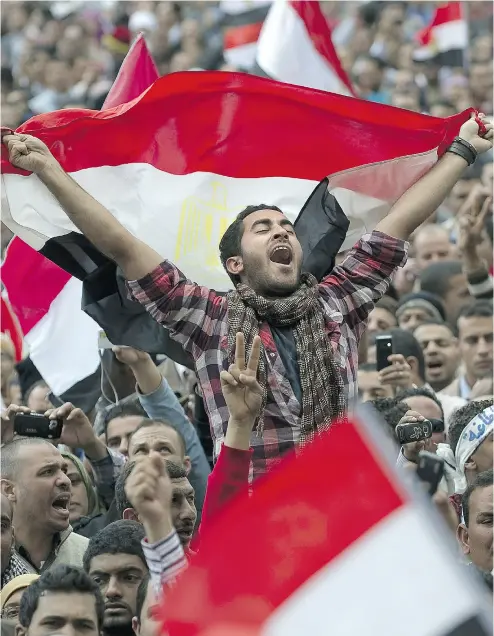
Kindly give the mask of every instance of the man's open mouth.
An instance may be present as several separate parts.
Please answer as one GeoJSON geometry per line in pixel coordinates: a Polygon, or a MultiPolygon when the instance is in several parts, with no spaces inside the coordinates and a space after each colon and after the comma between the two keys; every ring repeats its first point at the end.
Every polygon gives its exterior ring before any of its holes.
{"type": "Polygon", "coordinates": [[[67,512],[68,514],[70,503],[70,493],[65,493],[57,496],[52,503],[52,507],[59,512],[67,512]]]}
{"type": "Polygon", "coordinates": [[[435,361],[431,361],[427,362],[427,369],[433,374],[438,372],[443,369],[443,362],[442,362],[438,360],[433,360],[435,361]]]}
{"type": "Polygon", "coordinates": [[[292,262],[292,251],[289,245],[284,244],[282,245],[277,245],[271,252],[269,256],[271,261],[279,264],[288,265],[292,262]]]}

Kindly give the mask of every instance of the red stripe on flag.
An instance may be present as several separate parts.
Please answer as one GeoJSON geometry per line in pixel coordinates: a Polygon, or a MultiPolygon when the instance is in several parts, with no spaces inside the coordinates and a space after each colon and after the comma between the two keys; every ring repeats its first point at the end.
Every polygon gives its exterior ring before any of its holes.
{"type": "MultiPolygon", "coordinates": [[[[211,72],[195,73],[172,73],[159,79],[145,94],[128,104],[103,112],[85,111],[85,116],[67,110],[36,116],[21,126],[18,131],[37,135],[47,144],[66,170],[72,172],[92,167],[121,165],[131,163],[147,163],[171,174],[188,174],[200,171],[238,178],[280,176],[319,181],[329,174],[365,164],[388,160],[400,156],[427,152],[455,136],[469,113],[463,113],[445,120],[387,106],[238,73],[211,72]]],[[[6,148],[2,147],[1,169],[6,173],[26,174],[11,165],[7,158],[6,148]]]]}
{"type": "Polygon", "coordinates": [[[51,304],[71,278],[69,274],[60,268],[17,237],[14,237],[7,249],[7,255],[1,269],[2,280],[7,290],[11,306],[17,317],[23,333],[27,335],[30,331],[48,311],[51,304]]]}
{"type": "Polygon", "coordinates": [[[330,66],[337,75],[341,81],[348,89],[352,95],[355,95],[353,86],[342,66],[339,58],[332,41],[332,35],[330,27],[325,17],[322,12],[319,2],[307,2],[307,0],[293,0],[290,3],[304,23],[307,31],[314,45],[321,57],[325,58],[330,66]]]}
{"type": "Polygon", "coordinates": [[[229,49],[248,44],[257,42],[262,28],[262,22],[258,23],[248,24],[227,29],[224,35],[224,49],[229,49]]]}
{"type": "Polygon", "coordinates": [[[162,613],[169,622],[171,636],[192,636],[220,624],[261,625],[279,606],[311,577],[341,554],[382,520],[405,504],[406,498],[391,481],[386,469],[382,468],[353,423],[341,423],[333,426],[328,434],[320,436],[297,457],[288,458],[266,478],[257,483],[252,498],[237,500],[216,518],[201,537],[201,549],[175,588],[167,592],[162,613]]]}

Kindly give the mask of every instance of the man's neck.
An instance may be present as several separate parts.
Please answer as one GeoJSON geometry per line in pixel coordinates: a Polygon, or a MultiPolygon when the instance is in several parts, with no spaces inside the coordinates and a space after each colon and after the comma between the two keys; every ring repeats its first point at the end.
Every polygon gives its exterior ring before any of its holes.
{"type": "Polygon", "coordinates": [[[23,548],[26,554],[30,561],[37,569],[41,568],[42,563],[46,561],[52,552],[54,544],[54,534],[45,532],[38,528],[34,532],[31,523],[22,523],[22,521],[14,519],[15,525],[15,529],[16,545],[23,548]]]}

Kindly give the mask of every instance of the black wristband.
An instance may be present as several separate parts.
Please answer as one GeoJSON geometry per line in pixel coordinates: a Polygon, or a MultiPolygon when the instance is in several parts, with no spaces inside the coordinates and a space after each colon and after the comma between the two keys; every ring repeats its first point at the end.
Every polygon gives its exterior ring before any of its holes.
{"type": "Polygon", "coordinates": [[[447,152],[451,152],[460,156],[466,161],[469,166],[474,163],[477,157],[477,152],[471,144],[465,140],[458,137],[456,137],[451,145],[447,148],[447,152]]]}

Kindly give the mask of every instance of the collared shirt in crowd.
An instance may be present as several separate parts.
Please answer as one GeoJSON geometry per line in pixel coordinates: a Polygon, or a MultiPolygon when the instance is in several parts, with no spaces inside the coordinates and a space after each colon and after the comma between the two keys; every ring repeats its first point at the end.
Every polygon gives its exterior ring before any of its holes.
{"type": "MultiPolygon", "coordinates": [[[[132,294],[158,322],[170,328],[171,334],[193,357],[202,394],[211,425],[216,458],[223,440],[229,415],[220,384],[220,370],[228,368],[228,310],[226,297],[218,295],[214,291],[191,282],[171,263],[166,260],[141,280],[128,282],[132,294]]],[[[405,263],[408,243],[375,231],[363,236],[340,266],[336,267],[319,285],[319,300],[326,316],[326,331],[331,343],[333,354],[342,374],[346,401],[351,405],[357,398],[358,343],[369,314],[375,303],[387,291],[394,270],[405,263]]],[[[300,437],[301,425],[301,406],[292,387],[269,325],[263,322],[260,326],[260,335],[266,352],[268,383],[268,404],[265,412],[263,438],[252,438],[254,477],[267,472],[280,456],[294,447],[300,437]]]]}

